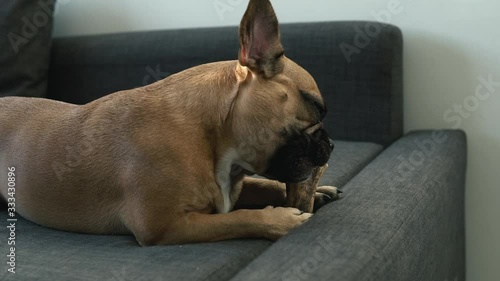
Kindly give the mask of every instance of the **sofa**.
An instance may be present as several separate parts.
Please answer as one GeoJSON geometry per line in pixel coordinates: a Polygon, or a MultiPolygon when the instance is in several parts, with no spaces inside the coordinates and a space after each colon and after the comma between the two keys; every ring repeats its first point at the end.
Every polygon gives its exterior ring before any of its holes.
{"type": "MultiPolygon", "coordinates": [[[[2,227],[0,280],[113,280],[117,281],[166,280],[333,280],[346,281],[385,280],[440,281],[465,279],[464,196],[466,158],[466,135],[460,130],[427,130],[404,133],[403,126],[403,39],[400,28],[375,22],[347,21],[291,24],[282,24],[281,31],[286,55],[301,65],[315,77],[329,110],[324,122],[327,130],[335,141],[335,148],[321,184],[333,185],[343,190],[342,199],[324,206],[307,222],[276,242],[259,239],[245,239],[187,245],[140,247],[132,236],[101,236],[65,232],[43,227],[19,218],[16,228],[16,274],[7,273],[6,257],[8,250],[6,228],[2,227]]],[[[195,65],[237,58],[238,44],[237,27],[219,27],[56,38],[51,42],[46,98],[78,104],[86,103],[116,91],[143,86],[195,65]]],[[[7,212],[3,207],[0,217],[7,218],[7,212]]]]}

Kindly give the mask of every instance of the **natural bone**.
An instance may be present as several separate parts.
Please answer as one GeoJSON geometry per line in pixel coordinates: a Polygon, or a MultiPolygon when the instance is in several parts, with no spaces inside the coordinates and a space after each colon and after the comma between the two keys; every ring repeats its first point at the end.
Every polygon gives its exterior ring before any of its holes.
{"type": "Polygon", "coordinates": [[[314,168],[310,178],[303,182],[291,184],[292,183],[286,183],[286,194],[287,192],[286,202],[287,206],[297,208],[305,212],[312,213],[313,211],[315,194],[320,179],[328,167],[328,163],[325,166],[319,167],[314,168]]]}

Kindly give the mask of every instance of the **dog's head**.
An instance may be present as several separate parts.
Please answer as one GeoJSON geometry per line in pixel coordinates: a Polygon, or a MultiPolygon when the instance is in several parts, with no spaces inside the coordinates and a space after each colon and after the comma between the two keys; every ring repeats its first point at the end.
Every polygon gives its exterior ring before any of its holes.
{"type": "Polygon", "coordinates": [[[301,182],[309,177],[314,167],[326,165],[334,146],[321,123],[327,111],[316,82],[307,71],[285,56],[281,42],[277,17],[269,0],[251,0],[240,26],[239,38],[240,42],[239,62],[236,72],[239,83],[238,96],[233,104],[233,131],[237,132],[236,139],[241,161],[248,170],[275,180],[291,183],[301,182]]]}

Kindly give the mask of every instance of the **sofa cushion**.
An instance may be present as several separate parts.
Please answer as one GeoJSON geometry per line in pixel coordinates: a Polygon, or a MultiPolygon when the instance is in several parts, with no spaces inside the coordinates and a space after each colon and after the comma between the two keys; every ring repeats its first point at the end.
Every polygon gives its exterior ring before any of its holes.
{"type": "Polygon", "coordinates": [[[38,1],[26,0],[11,0],[0,2],[0,45],[0,97],[5,96],[18,96],[43,97],[46,95],[51,44],[51,37],[53,21],[54,0],[42,0],[38,1]]]}
{"type": "MultiPolygon", "coordinates": [[[[268,248],[273,243],[267,240],[249,239],[179,246],[161,246],[140,248],[132,236],[100,236],[71,233],[45,228],[20,218],[16,226],[17,251],[16,255],[18,266],[16,276],[7,274],[5,280],[168,280],[228,280],[268,248]]],[[[337,141],[330,163],[331,167],[323,179],[324,184],[342,186],[372,160],[383,147],[375,144],[337,141]]],[[[7,249],[6,239],[0,239],[0,249],[7,249]]],[[[6,264],[0,265],[1,274],[6,272],[6,264]]],[[[6,211],[1,210],[0,217],[7,217],[6,211]]]]}
{"type": "Polygon", "coordinates": [[[329,167],[320,181],[320,185],[331,185],[339,188],[342,187],[357,174],[383,150],[383,146],[378,144],[365,142],[339,141],[334,141],[335,147],[328,163],[329,167]]]}
{"type": "MultiPolygon", "coordinates": [[[[0,266],[0,280],[35,280],[39,281],[72,280],[132,280],[136,281],[147,280],[228,280],[269,246],[272,242],[264,240],[240,240],[215,243],[169,246],[140,247],[132,236],[110,236],[90,235],[64,232],[43,227],[19,218],[16,227],[16,274],[7,273],[7,265],[4,261],[0,266]]],[[[0,249],[7,251],[6,239],[1,238],[0,243],[0,249]]],[[[7,212],[1,211],[0,217],[7,218],[7,212]]]]}

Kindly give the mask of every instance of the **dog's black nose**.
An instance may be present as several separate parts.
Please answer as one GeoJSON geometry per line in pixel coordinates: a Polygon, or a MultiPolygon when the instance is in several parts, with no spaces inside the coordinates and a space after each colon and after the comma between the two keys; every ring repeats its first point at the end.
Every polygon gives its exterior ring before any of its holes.
{"type": "Polygon", "coordinates": [[[334,144],[332,139],[329,139],[330,149],[333,150],[334,148],[334,144]]]}

